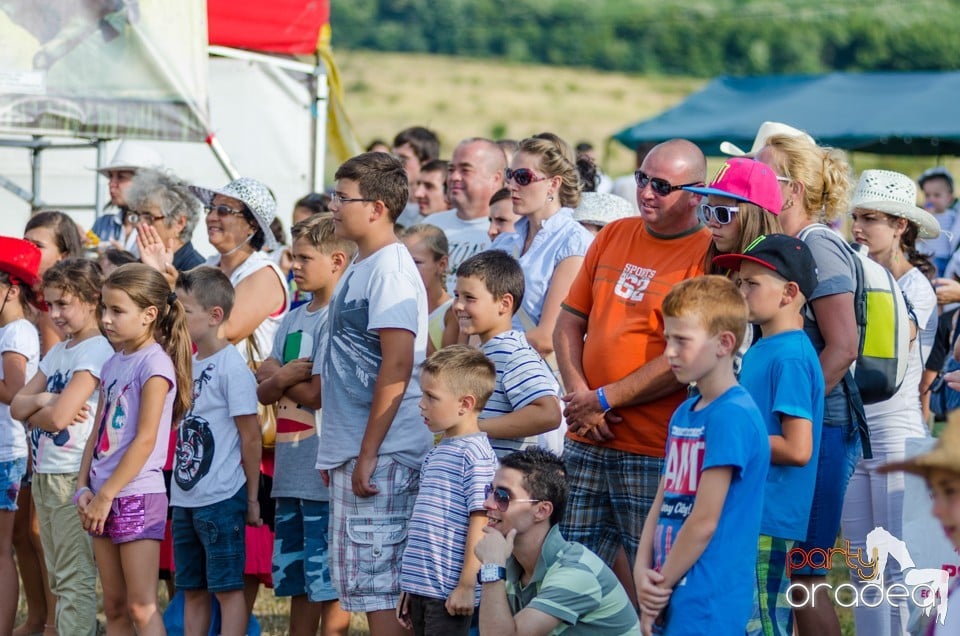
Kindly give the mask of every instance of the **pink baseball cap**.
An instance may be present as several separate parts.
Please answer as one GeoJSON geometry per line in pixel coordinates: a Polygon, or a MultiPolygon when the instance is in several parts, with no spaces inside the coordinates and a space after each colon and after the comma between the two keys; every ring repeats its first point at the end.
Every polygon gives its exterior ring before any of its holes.
{"type": "Polygon", "coordinates": [[[783,204],[777,174],[767,165],[752,159],[738,157],[728,159],[720,169],[709,186],[685,186],[684,190],[698,194],[722,196],[754,204],[775,215],[779,214],[783,204]]]}

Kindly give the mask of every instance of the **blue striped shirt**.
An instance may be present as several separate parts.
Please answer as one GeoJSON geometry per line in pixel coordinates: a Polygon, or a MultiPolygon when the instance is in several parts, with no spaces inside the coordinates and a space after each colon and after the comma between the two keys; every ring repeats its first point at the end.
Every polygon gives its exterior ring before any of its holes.
{"type": "MultiPolygon", "coordinates": [[[[463,564],[470,513],[484,509],[485,487],[492,483],[497,464],[496,457],[485,434],[479,432],[449,439],[445,438],[428,453],[421,468],[419,491],[409,523],[406,547],[402,558],[400,584],[403,591],[434,599],[446,599],[458,585],[463,564]]],[[[480,589],[478,584],[475,591],[475,605],[479,604],[480,589]]]]}
{"type": "MultiPolygon", "coordinates": [[[[528,405],[539,398],[547,396],[559,397],[559,386],[552,372],[540,355],[527,341],[523,332],[512,330],[495,336],[481,346],[483,353],[494,363],[496,370],[496,382],[494,391],[480,416],[481,420],[512,413],[528,405]]],[[[490,441],[498,457],[538,444],[537,435],[518,438],[491,438],[490,441]]]]}

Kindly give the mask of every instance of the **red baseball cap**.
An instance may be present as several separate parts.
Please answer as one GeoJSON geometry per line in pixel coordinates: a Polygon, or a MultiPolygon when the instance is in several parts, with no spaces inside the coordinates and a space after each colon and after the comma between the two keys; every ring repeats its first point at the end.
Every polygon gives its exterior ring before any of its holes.
{"type": "Polygon", "coordinates": [[[41,257],[41,252],[34,244],[22,239],[6,236],[0,236],[0,271],[5,272],[18,281],[34,288],[39,281],[39,268],[41,257]]]}
{"type": "Polygon", "coordinates": [[[775,215],[779,214],[783,204],[779,185],[776,173],[767,165],[752,159],[738,157],[728,159],[720,169],[709,186],[687,186],[682,189],[698,194],[722,196],[754,204],[775,215]]]}

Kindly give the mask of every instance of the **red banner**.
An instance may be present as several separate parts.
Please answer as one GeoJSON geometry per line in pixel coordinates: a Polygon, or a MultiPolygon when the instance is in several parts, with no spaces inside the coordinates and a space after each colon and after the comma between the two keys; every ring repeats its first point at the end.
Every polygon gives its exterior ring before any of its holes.
{"type": "Polygon", "coordinates": [[[316,51],[320,30],[329,20],[329,0],[272,0],[268,3],[261,0],[207,0],[209,44],[267,52],[290,54],[312,54],[316,51]]]}

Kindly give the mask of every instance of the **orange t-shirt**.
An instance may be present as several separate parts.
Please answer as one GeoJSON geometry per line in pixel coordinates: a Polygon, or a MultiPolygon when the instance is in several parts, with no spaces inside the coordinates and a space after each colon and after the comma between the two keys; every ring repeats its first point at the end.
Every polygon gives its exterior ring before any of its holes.
{"type": "MultiPolygon", "coordinates": [[[[595,388],[620,380],[664,352],[662,301],[673,285],[685,279],[703,274],[703,262],[711,237],[706,227],[676,238],[659,238],[647,231],[641,218],[628,218],[611,224],[599,233],[587,252],[583,265],[564,303],[565,308],[588,319],[583,352],[582,365],[589,387],[595,388]]],[[[623,421],[610,427],[616,438],[601,445],[641,455],[663,457],[669,420],[673,412],[686,396],[685,389],[642,405],[614,409],[623,421]]],[[[568,432],[570,438],[586,443],[598,443],[568,432]]]]}

